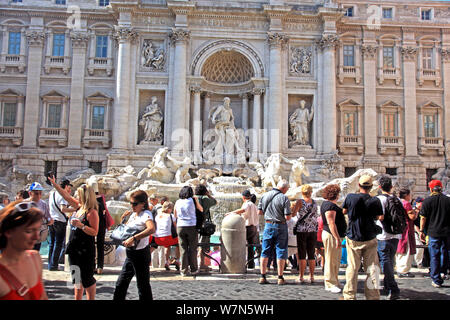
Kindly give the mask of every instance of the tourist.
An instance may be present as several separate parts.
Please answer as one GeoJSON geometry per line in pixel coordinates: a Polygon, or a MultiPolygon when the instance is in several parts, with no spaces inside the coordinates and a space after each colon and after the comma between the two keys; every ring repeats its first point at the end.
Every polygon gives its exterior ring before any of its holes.
{"type": "Polygon", "coordinates": [[[155,232],[155,226],[152,215],[149,209],[148,196],[146,192],[142,190],[136,190],[130,196],[130,203],[132,207],[132,213],[127,222],[127,226],[133,227],[141,231],[123,242],[122,244],[126,249],[126,258],[119,276],[116,283],[113,300],[125,300],[129,285],[133,277],[136,276],[139,300],[153,300],[152,292],[150,284],[150,261],[149,236],[155,232]]]}
{"type": "Polygon", "coordinates": [[[338,278],[342,249],[342,239],[345,235],[347,226],[346,224],[345,217],[341,208],[336,204],[339,198],[340,188],[338,184],[333,184],[326,186],[322,192],[322,197],[327,200],[323,202],[321,206],[321,213],[323,224],[322,238],[324,246],[325,261],[324,278],[325,290],[334,293],[340,293],[341,291],[340,284],[338,278]]]}
{"type": "Polygon", "coordinates": [[[391,178],[386,175],[384,175],[379,178],[379,187],[382,193],[378,197],[382,205],[383,214],[376,223],[382,230],[381,234],[377,234],[378,246],[378,252],[380,261],[381,269],[384,275],[383,285],[384,283],[384,290],[388,295],[388,300],[396,300],[400,298],[400,290],[394,276],[394,271],[395,255],[398,247],[398,243],[402,236],[401,234],[392,234],[386,231],[382,222],[387,206],[387,199],[390,195],[393,187],[391,178]]]}
{"type": "Polygon", "coordinates": [[[180,272],[182,276],[188,276],[189,274],[196,275],[198,272],[197,253],[198,239],[198,235],[196,227],[196,208],[203,213],[203,209],[196,198],[194,196],[194,192],[190,186],[184,186],[180,191],[178,200],[176,201],[175,206],[174,213],[177,220],[177,231],[179,240],[181,259],[181,270],[180,272]]]}
{"type": "Polygon", "coordinates": [[[153,218],[155,218],[157,213],[157,210],[161,208],[162,206],[163,205],[159,203],[159,200],[156,194],[153,194],[149,196],[149,208],[153,216],[153,218]]]}
{"type": "Polygon", "coordinates": [[[254,269],[255,265],[254,257],[255,249],[255,245],[259,245],[259,232],[258,228],[259,224],[259,218],[256,205],[251,201],[252,195],[249,190],[244,190],[242,193],[243,204],[241,208],[230,213],[232,213],[241,215],[245,221],[246,232],[247,250],[247,260],[248,262],[247,267],[250,269],[254,269]]]}
{"type": "Polygon", "coordinates": [[[291,212],[292,214],[291,219],[287,220],[286,222],[288,229],[288,260],[291,265],[291,273],[298,272],[299,269],[297,253],[297,237],[298,236],[294,235],[294,230],[297,224],[297,217],[294,213],[294,209],[295,205],[291,205],[291,212]]]}
{"type": "Polygon", "coordinates": [[[106,200],[103,194],[99,194],[98,182],[89,182],[89,184],[93,189],[95,193],[98,206],[99,223],[98,232],[96,238],[97,268],[96,266],[95,273],[98,274],[102,274],[104,266],[104,250],[105,236],[107,228],[107,214],[108,208],[107,210],[106,200]]]}
{"type": "Polygon", "coordinates": [[[302,284],[304,283],[304,274],[306,267],[306,257],[308,257],[308,263],[310,276],[309,280],[311,284],[314,283],[315,255],[315,250],[317,238],[318,224],[317,219],[319,215],[317,204],[311,197],[313,189],[310,185],[305,184],[301,186],[302,199],[297,200],[296,205],[294,208],[294,213],[297,212],[297,222],[296,226],[297,234],[297,245],[299,269],[300,271],[298,282],[302,284]]]}
{"type": "Polygon", "coordinates": [[[48,298],[43,286],[43,281],[42,277],[43,269],[41,258],[38,252],[32,250],[39,237],[43,216],[42,212],[30,202],[24,202],[16,201],[11,203],[0,211],[0,300],[47,300],[48,298]],[[18,290],[25,288],[29,290],[18,290]]]}
{"type": "MultiPolygon", "coordinates": [[[[416,253],[414,257],[415,266],[418,268],[422,268],[424,259],[425,250],[429,251],[428,250],[427,248],[420,248],[417,246],[425,245],[425,242],[422,242],[420,238],[420,218],[414,220],[415,239],[416,247],[416,253]]],[[[414,208],[420,212],[420,211],[424,198],[420,197],[417,197],[413,202],[413,208],[414,208]]]]}
{"type": "MultiPolygon", "coordinates": [[[[206,219],[211,219],[210,208],[216,205],[217,201],[209,192],[204,184],[199,184],[195,189],[195,195],[203,209],[203,214],[206,219]]],[[[212,270],[205,264],[206,257],[202,252],[209,253],[211,249],[204,247],[199,247],[198,250],[198,255],[200,262],[200,272],[208,272],[212,270]]],[[[206,243],[210,243],[210,236],[200,235],[199,233],[199,243],[203,244],[206,243]]]]}
{"type": "Polygon", "coordinates": [[[399,196],[404,207],[407,215],[406,219],[407,225],[398,244],[396,256],[396,270],[399,277],[407,277],[411,278],[415,276],[409,272],[412,266],[412,262],[416,253],[416,248],[414,226],[414,221],[417,219],[419,211],[418,209],[413,209],[411,202],[411,191],[407,188],[402,188],[399,192],[399,196]]]}
{"type": "Polygon", "coordinates": [[[21,190],[19,191],[18,191],[15,197],[15,201],[20,200],[22,201],[29,198],[29,194],[27,190],[21,190]]]}
{"type": "MultiPolygon", "coordinates": [[[[154,234],[149,237],[153,238],[149,241],[154,241],[156,245],[165,247],[165,268],[168,272],[170,269],[170,247],[173,246],[178,245],[178,237],[172,237],[172,224],[176,229],[176,219],[172,215],[173,210],[174,206],[172,202],[168,201],[165,201],[160,210],[158,210],[155,221],[156,229],[154,234]]],[[[177,270],[180,270],[179,255],[179,249],[177,253],[175,264],[177,270]]]]}
{"type": "Polygon", "coordinates": [[[268,259],[272,250],[276,251],[278,277],[277,285],[284,285],[286,282],[283,276],[284,269],[288,255],[288,229],[286,223],[291,217],[290,201],[285,195],[289,188],[289,183],[283,179],[278,182],[277,187],[263,195],[258,205],[258,215],[264,215],[265,225],[263,233],[261,259],[260,263],[261,269],[261,276],[259,280],[260,285],[269,283],[266,278],[268,263],[268,259]]]}
{"type": "MultiPolygon", "coordinates": [[[[68,203],[56,190],[52,190],[49,195],[49,204],[50,214],[54,222],[49,228],[49,237],[48,270],[53,271],[58,271],[58,265],[61,260],[63,260],[66,235],[66,229],[69,218],[75,209],[69,207],[68,203]]],[[[69,180],[63,180],[60,184],[61,188],[70,194],[72,185],[69,180]]]]}
{"type": "Polygon", "coordinates": [[[2,200],[2,202],[0,208],[1,209],[7,206],[11,202],[8,195],[5,195],[2,200]]]}
{"type": "Polygon", "coordinates": [[[441,275],[442,272],[445,276],[448,266],[449,260],[448,251],[450,247],[449,241],[450,233],[450,197],[443,194],[442,190],[443,186],[440,180],[432,180],[429,184],[429,188],[431,193],[429,197],[424,200],[422,206],[420,213],[420,237],[423,242],[428,235],[428,247],[430,255],[430,276],[432,280],[432,286],[438,288],[442,287],[444,280],[441,275]]]}
{"type": "Polygon", "coordinates": [[[316,246],[315,252],[316,258],[320,258],[319,264],[322,269],[322,272],[324,269],[324,263],[325,259],[324,254],[324,248],[322,239],[323,227],[323,221],[321,215],[319,215],[317,220],[318,224],[318,228],[316,246]]]}
{"type": "Polygon", "coordinates": [[[55,222],[51,217],[48,204],[42,199],[42,193],[44,189],[40,183],[35,182],[31,184],[29,189],[30,193],[30,198],[27,200],[34,202],[44,215],[43,222],[41,228],[41,235],[40,239],[36,243],[34,249],[35,250],[39,251],[41,246],[41,242],[44,242],[46,239],[46,235],[48,235],[48,226],[50,226],[55,222]]]}

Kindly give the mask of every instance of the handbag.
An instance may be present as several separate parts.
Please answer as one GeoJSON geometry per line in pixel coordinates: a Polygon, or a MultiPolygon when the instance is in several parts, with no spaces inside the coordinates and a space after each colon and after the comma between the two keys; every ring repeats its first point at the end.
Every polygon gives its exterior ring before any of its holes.
{"type": "MultiPolygon", "coordinates": [[[[141,230],[136,227],[132,227],[127,225],[123,223],[123,219],[121,224],[120,224],[115,228],[110,236],[111,240],[112,240],[113,244],[120,245],[126,240],[141,232],[143,230],[141,230]]],[[[135,241],[135,245],[130,248],[136,248],[138,244],[139,240],[135,241]]]]}
{"type": "MultiPolygon", "coordinates": [[[[304,215],[301,219],[297,220],[297,221],[293,229],[293,234],[296,235],[298,234],[297,229],[301,222],[302,222],[313,213],[312,209],[309,213],[304,215]]],[[[314,200],[312,200],[312,204],[314,205],[314,200]]],[[[302,206],[303,208],[303,204],[302,202],[302,206]]]]}
{"type": "Polygon", "coordinates": [[[199,232],[200,235],[208,237],[215,233],[216,227],[216,226],[211,220],[210,213],[208,210],[208,217],[200,229],[199,232]]]}
{"type": "Polygon", "coordinates": [[[22,284],[17,278],[14,274],[13,274],[4,266],[0,264],[0,275],[11,287],[17,294],[23,298],[23,300],[30,300],[29,288],[26,284],[22,284]]]}
{"type": "Polygon", "coordinates": [[[177,239],[178,235],[175,225],[173,223],[172,214],[170,214],[171,224],[171,235],[174,240],[176,237],[177,239]]]}
{"type": "Polygon", "coordinates": [[[102,200],[104,204],[105,210],[106,229],[109,230],[111,226],[113,226],[115,223],[114,219],[112,217],[109,212],[107,208],[105,198],[103,194],[102,196],[102,200]]]}

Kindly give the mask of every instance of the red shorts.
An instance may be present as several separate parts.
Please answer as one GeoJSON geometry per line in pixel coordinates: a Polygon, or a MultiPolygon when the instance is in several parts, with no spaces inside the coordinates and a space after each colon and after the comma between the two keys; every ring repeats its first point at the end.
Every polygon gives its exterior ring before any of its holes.
{"type": "Polygon", "coordinates": [[[160,237],[156,237],[150,236],[150,244],[153,240],[158,246],[163,246],[167,248],[168,247],[178,244],[178,238],[172,238],[172,236],[160,237]]]}

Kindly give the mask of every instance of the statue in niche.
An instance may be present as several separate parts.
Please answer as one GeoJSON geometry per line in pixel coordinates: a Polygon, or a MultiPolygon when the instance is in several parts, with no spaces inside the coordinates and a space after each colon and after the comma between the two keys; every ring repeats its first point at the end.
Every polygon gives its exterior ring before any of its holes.
{"type": "Polygon", "coordinates": [[[156,49],[153,47],[153,43],[150,41],[146,40],[143,45],[142,52],[142,65],[145,67],[149,67],[153,69],[159,70],[163,69],[165,57],[164,56],[164,50],[161,48],[156,49]]]}
{"type": "Polygon", "coordinates": [[[292,48],[291,61],[290,68],[290,72],[296,74],[309,74],[311,71],[311,58],[312,54],[311,50],[304,48],[294,47],[296,48],[292,48]]]}
{"type": "Polygon", "coordinates": [[[139,125],[143,127],[144,132],[144,136],[141,141],[149,142],[154,141],[161,141],[162,139],[161,125],[163,120],[163,116],[162,112],[157,103],[157,99],[154,95],[151,99],[151,103],[145,109],[144,113],[139,121],[139,125]]]}
{"type": "Polygon", "coordinates": [[[234,123],[234,118],[232,110],[230,106],[231,101],[229,97],[225,97],[222,105],[218,105],[210,111],[209,116],[214,126],[215,136],[214,142],[211,141],[211,137],[208,138],[209,142],[205,148],[210,156],[212,150],[210,150],[214,144],[214,159],[216,164],[223,164],[223,156],[225,156],[225,163],[229,164],[233,163],[234,158],[236,157],[238,163],[245,163],[245,136],[244,139],[242,133],[237,130],[234,123]]]}
{"type": "Polygon", "coordinates": [[[291,131],[289,147],[296,145],[309,145],[309,128],[308,130],[309,123],[313,118],[314,114],[314,110],[312,107],[310,112],[305,106],[306,102],[302,99],[300,102],[300,107],[295,110],[289,118],[289,126],[291,131]]]}

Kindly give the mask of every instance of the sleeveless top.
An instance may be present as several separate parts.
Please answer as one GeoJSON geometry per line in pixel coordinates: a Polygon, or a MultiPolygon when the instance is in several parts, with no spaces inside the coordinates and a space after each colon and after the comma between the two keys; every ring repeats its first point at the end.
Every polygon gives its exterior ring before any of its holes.
{"type": "MultiPolygon", "coordinates": [[[[95,237],[87,234],[80,228],[72,227],[71,231],[70,236],[71,247],[69,255],[73,253],[83,256],[89,255],[95,255],[95,237]]],[[[81,221],[84,224],[88,227],[91,227],[87,218],[87,212],[81,221]]]]}
{"type": "MultiPolygon", "coordinates": [[[[35,286],[34,286],[28,290],[28,300],[40,300],[44,291],[44,288],[42,283],[40,279],[38,279],[38,281],[35,286]]],[[[15,291],[13,287],[7,280],[2,277],[8,285],[11,290],[5,295],[1,297],[0,296],[0,300],[25,300],[25,298],[21,296],[15,291]]],[[[0,264],[0,268],[6,268],[5,266],[0,264]]],[[[34,260],[32,263],[34,264],[34,260]]]]}

